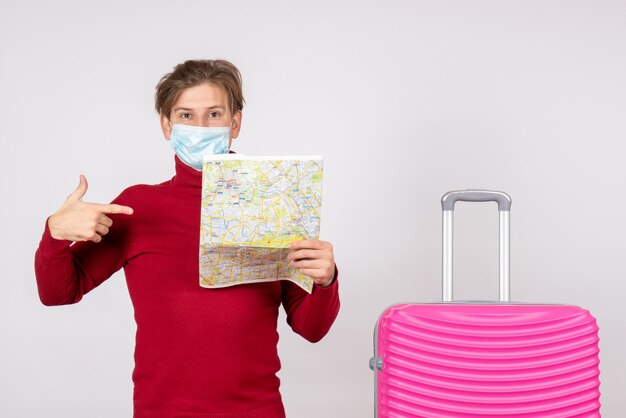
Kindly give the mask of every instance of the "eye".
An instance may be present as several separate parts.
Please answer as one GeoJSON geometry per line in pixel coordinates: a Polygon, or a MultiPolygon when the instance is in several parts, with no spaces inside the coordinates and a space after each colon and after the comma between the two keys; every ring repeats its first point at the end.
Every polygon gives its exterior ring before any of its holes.
{"type": "Polygon", "coordinates": [[[191,114],[189,113],[184,113],[180,114],[180,117],[184,119],[188,119],[191,118],[191,114]]]}
{"type": "Polygon", "coordinates": [[[221,116],[219,112],[210,112],[208,115],[208,117],[213,119],[218,118],[221,116]]]}

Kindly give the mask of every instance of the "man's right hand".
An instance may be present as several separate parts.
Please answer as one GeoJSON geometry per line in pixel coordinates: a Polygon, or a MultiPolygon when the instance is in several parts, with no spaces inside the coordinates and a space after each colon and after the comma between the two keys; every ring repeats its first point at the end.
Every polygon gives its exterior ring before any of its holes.
{"type": "Polygon", "coordinates": [[[130,215],[133,213],[133,209],[129,207],[115,204],[106,204],[88,203],[81,201],[88,187],[86,178],[81,174],[79,184],[76,190],[70,194],[60,209],[48,219],[48,227],[53,238],[72,241],[86,241],[101,242],[102,236],[107,234],[113,222],[106,214],[125,214],[130,215]]]}

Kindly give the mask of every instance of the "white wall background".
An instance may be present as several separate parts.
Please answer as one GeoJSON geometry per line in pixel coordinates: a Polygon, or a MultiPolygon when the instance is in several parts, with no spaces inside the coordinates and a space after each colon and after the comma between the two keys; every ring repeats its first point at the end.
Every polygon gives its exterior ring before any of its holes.
{"type": "MultiPolygon", "coordinates": [[[[626,138],[626,4],[623,0],[553,1],[268,1],[19,1],[0,2],[0,386],[0,417],[131,417],[134,320],[122,272],[72,306],[48,308],[38,302],[32,260],[47,216],[59,207],[84,172],[90,183],[87,201],[107,202],[130,184],[162,182],[173,175],[173,153],[161,136],[153,106],[154,86],[176,64],[188,58],[228,58],[243,72],[245,92],[244,128],[233,149],[248,154],[322,154],[325,158],[323,238],[334,242],[341,275],[342,312],[329,335],[319,344],[309,344],[281,324],[282,392],[289,417],[367,417],[373,415],[373,379],[368,367],[375,321],[384,308],[396,302],[438,300],[440,283],[440,197],[448,190],[480,187],[504,190],[512,196],[512,297],[518,301],[572,303],[588,308],[598,319],[601,330],[602,403],[604,417],[626,417],[626,315],[624,311],[626,241],[624,145],[626,138]]],[[[457,205],[457,297],[481,299],[497,297],[497,215],[494,205],[457,205]]]]}

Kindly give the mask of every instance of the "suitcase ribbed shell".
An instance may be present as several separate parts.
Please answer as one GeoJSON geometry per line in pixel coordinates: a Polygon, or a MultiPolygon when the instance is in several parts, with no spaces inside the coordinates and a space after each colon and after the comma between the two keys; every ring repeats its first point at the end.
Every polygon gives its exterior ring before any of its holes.
{"type": "Polygon", "coordinates": [[[508,417],[527,418],[600,417],[598,328],[595,319],[585,310],[574,306],[506,304],[407,304],[393,306],[385,311],[378,322],[377,332],[378,344],[376,357],[383,359],[382,370],[377,372],[377,390],[378,418],[416,417],[445,418],[508,417]]]}

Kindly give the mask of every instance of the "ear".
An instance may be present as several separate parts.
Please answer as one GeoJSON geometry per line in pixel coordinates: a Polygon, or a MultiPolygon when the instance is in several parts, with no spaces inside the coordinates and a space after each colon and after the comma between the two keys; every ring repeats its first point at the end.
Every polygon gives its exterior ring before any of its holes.
{"type": "Polygon", "coordinates": [[[166,140],[170,140],[171,130],[171,128],[169,119],[165,115],[161,115],[160,118],[160,123],[161,127],[164,137],[166,140]]]}
{"type": "Polygon", "coordinates": [[[241,128],[242,116],[242,111],[238,110],[233,117],[232,121],[231,134],[231,139],[234,139],[238,137],[241,128]]]}

